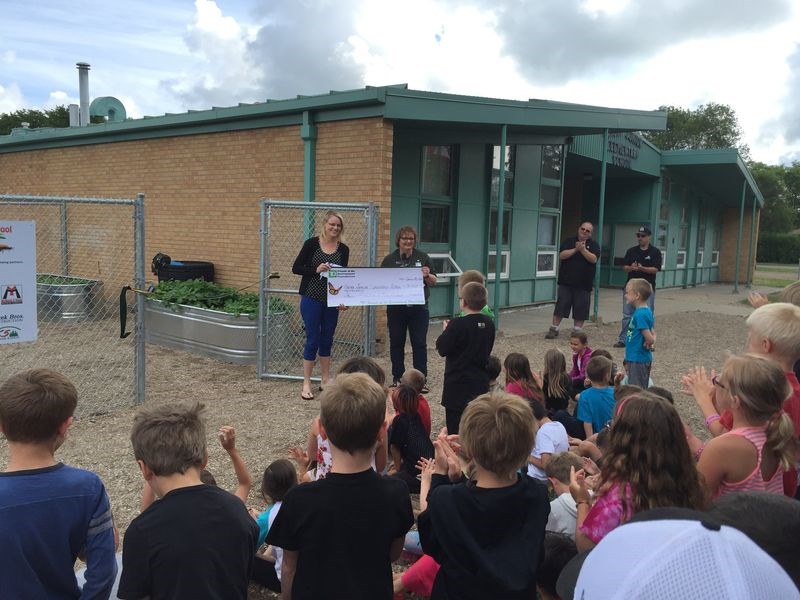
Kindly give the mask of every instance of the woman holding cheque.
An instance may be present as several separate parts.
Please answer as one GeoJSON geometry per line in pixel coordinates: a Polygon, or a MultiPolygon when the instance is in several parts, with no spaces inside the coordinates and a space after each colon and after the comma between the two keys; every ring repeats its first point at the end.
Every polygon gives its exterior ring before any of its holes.
{"type": "Polygon", "coordinates": [[[306,240],[292,267],[292,273],[302,276],[299,292],[301,296],[300,309],[306,332],[306,338],[303,357],[303,387],[301,395],[303,399],[310,400],[314,398],[311,386],[311,377],[317,356],[319,356],[321,380],[320,391],[330,378],[332,344],[340,310],[345,310],[345,306],[331,307],[327,306],[327,279],[320,274],[331,269],[331,265],[347,267],[349,259],[349,247],[341,241],[344,226],[342,216],[334,211],[328,211],[325,215],[321,234],[306,240]]]}
{"type": "Polygon", "coordinates": [[[421,305],[407,305],[387,306],[387,321],[388,325],[392,368],[393,386],[397,386],[405,370],[404,355],[407,332],[411,341],[414,368],[420,371],[427,377],[427,335],[429,319],[428,303],[429,287],[435,285],[437,281],[430,258],[427,254],[416,249],[417,232],[411,225],[400,227],[396,234],[396,250],[383,259],[381,267],[402,267],[421,268],[423,277],[425,303],[421,305]]]}

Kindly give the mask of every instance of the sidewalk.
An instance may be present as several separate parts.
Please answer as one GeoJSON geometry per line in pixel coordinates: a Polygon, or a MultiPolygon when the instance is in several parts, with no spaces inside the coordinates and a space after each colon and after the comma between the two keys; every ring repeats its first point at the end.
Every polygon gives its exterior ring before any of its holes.
{"type": "MultiPolygon", "coordinates": [[[[748,303],[741,304],[747,297],[748,289],[741,285],[737,294],[733,293],[733,284],[716,284],[712,283],[692,288],[668,288],[657,291],[655,306],[655,316],[693,311],[746,316],[753,310],[748,303]]],[[[512,309],[501,312],[499,331],[502,336],[511,337],[533,333],[546,333],[552,321],[553,303],[528,308],[512,309]]],[[[598,324],[620,323],[622,310],[622,289],[601,288],[599,298],[598,324]]],[[[441,320],[431,322],[428,334],[428,346],[434,347],[437,338],[442,331],[441,320]]],[[[564,319],[561,325],[562,331],[570,331],[572,327],[572,319],[564,319]]],[[[599,325],[587,320],[585,328],[590,331],[599,325]]],[[[770,293],[780,288],[759,288],[761,292],[770,293]]]]}

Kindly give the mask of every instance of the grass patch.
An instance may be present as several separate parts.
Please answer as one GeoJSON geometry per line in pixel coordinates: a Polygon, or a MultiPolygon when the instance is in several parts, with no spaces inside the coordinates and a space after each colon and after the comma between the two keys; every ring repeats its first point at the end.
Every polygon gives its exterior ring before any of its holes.
{"type": "Polygon", "coordinates": [[[794,280],[775,278],[755,277],[753,280],[753,286],[760,287],[778,287],[782,288],[791,283],[793,283],[794,280]]]}
{"type": "Polygon", "coordinates": [[[758,271],[770,273],[770,272],[781,273],[787,272],[794,273],[798,272],[798,265],[788,264],[759,263],[758,263],[755,269],[758,271]]]}

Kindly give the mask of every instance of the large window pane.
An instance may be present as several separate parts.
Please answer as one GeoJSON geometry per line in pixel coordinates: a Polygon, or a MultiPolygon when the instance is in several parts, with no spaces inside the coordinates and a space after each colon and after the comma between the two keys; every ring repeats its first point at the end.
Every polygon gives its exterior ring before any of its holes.
{"type": "Polygon", "coordinates": [[[538,246],[555,246],[557,237],[556,231],[557,217],[554,215],[548,215],[540,214],[538,224],[538,246]]]}
{"type": "MultiPolygon", "coordinates": [[[[515,146],[506,146],[505,161],[505,176],[504,199],[504,204],[509,205],[513,204],[513,186],[515,166],[515,146]]],[[[501,147],[499,145],[493,147],[493,152],[491,182],[491,202],[496,205],[499,197],[500,151],[501,147]]]]}
{"type": "MultiPolygon", "coordinates": [[[[502,244],[506,246],[510,244],[511,216],[511,209],[504,209],[502,229],[502,244]]],[[[493,246],[496,244],[497,224],[497,216],[498,212],[496,208],[493,208],[490,213],[489,244],[493,246]]]]}
{"type": "Polygon", "coordinates": [[[447,196],[451,196],[452,172],[452,146],[446,145],[440,146],[423,146],[423,153],[422,184],[422,193],[432,195],[447,196]]]}
{"type": "Polygon", "coordinates": [[[560,180],[561,178],[562,165],[563,147],[560,145],[546,145],[542,147],[542,177],[560,180]]]}
{"type": "Polygon", "coordinates": [[[542,208],[547,208],[558,209],[559,207],[560,188],[550,185],[542,184],[540,193],[541,197],[540,204],[542,208]]]}
{"type": "Polygon", "coordinates": [[[449,234],[450,206],[441,204],[422,204],[421,213],[420,241],[424,243],[449,243],[449,234]]]}

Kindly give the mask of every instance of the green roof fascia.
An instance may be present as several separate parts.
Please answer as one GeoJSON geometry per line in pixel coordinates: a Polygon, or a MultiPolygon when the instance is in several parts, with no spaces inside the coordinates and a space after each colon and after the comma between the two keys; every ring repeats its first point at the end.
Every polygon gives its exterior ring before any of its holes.
{"type": "MultiPolygon", "coordinates": [[[[635,137],[636,141],[625,139],[611,139],[609,145],[611,147],[607,153],[607,162],[623,168],[639,172],[658,178],[661,172],[661,152],[643,137],[633,132],[624,132],[626,135],[622,137],[626,139],[628,134],[635,137]],[[624,166],[614,161],[621,156],[625,162],[624,166]],[[621,145],[625,148],[617,148],[621,145]]],[[[572,143],[568,148],[568,153],[579,155],[600,162],[603,156],[603,134],[591,134],[587,135],[575,136],[572,143]]]]}
{"type": "Polygon", "coordinates": [[[520,101],[467,96],[394,88],[386,90],[385,118],[389,119],[479,124],[508,125],[511,132],[516,128],[528,128],[542,132],[576,135],[602,132],[606,128],[613,132],[666,129],[666,112],[623,109],[538,100],[520,101]]]}
{"type": "Polygon", "coordinates": [[[668,169],[672,168],[700,186],[705,188],[706,192],[714,196],[719,196],[715,189],[725,187],[726,197],[734,197],[738,199],[732,184],[741,189],[742,180],[746,181],[751,193],[758,201],[759,207],[764,208],[764,198],[752,174],[744,161],[735,148],[726,149],[702,149],[662,151],[662,166],[668,169]],[[714,169],[716,173],[724,172],[726,180],[722,182],[716,174],[713,179],[707,174],[708,169],[714,169]]]}
{"type": "Polygon", "coordinates": [[[302,113],[307,110],[320,111],[315,118],[316,122],[382,115],[387,86],[382,88],[368,88],[293,99],[250,104],[243,104],[233,107],[216,107],[206,110],[127,120],[123,122],[94,124],[84,127],[52,128],[42,131],[32,130],[22,135],[0,136],[0,153],[23,151],[38,149],[197,134],[302,124],[302,113]]]}

